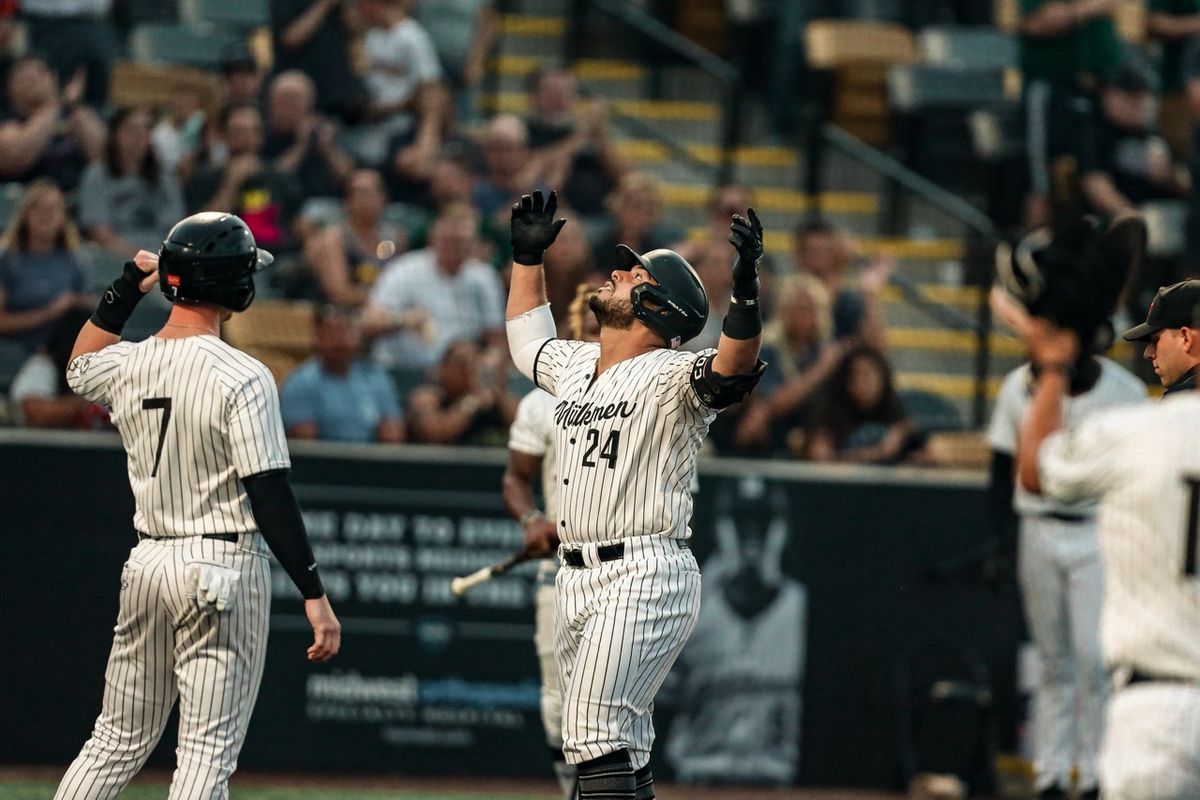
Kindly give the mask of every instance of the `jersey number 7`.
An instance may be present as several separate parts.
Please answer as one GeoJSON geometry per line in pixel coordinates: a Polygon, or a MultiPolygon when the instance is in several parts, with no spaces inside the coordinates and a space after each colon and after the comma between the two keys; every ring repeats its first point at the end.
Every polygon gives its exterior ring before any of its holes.
{"type": "Polygon", "coordinates": [[[142,404],[143,410],[149,410],[160,409],[164,411],[161,421],[158,442],[151,477],[155,477],[160,463],[165,436],[171,415],[171,409],[172,403],[170,398],[160,398],[143,399],[142,404]]]}

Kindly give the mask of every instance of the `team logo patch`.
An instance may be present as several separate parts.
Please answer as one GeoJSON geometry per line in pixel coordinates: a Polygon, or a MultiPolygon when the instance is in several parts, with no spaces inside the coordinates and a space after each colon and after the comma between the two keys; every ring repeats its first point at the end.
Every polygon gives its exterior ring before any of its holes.
{"type": "Polygon", "coordinates": [[[167,281],[168,285],[174,287],[178,287],[181,282],[180,277],[176,275],[167,275],[167,281]]]}

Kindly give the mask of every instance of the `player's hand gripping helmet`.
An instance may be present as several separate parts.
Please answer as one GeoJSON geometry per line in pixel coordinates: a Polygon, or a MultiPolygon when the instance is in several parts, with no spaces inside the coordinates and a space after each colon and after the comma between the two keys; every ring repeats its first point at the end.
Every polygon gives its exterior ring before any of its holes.
{"type": "Polygon", "coordinates": [[[1032,315],[1049,319],[1059,326],[1077,331],[1083,353],[1102,353],[1110,347],[1114,337],[1110,319],[1122,288],[1131,274],[1139,269],[1147,246],[1145,221],[1135,217],[1122,218],[1105,227],[1093,217],[1071,219],[1052,228],[1039,228],[1026,235],[1014,245],[1000,244],[996,254],[997,282],[1032,315]]]}
{"type": "Polygon", "coordinates": [[[617,248],[616,267],[627,270],[639,265],[658,283],[642,283],[631,290],[631,302],[635,316],[664,338],[670,348],[676,348],[698,335],[704,327],[708,316],[708,298],[701,280],[693,267],[679,253],[666,249],[656,249],[640,255],[621,243],[617,248]]]}
{"type": "Polygon", "coordinates": [[[210,303],[235,312],[244,311],[253,301],[255,294],[253,274],[271,264],[275,258],[270,253],[257,247],[253,236],[245,222],[235,215],[221,212],[203,212],[188,217],[177,223],[168,234],[159,252],[159,277],[162,293],[170,302],[189,301],[210,303]]]}

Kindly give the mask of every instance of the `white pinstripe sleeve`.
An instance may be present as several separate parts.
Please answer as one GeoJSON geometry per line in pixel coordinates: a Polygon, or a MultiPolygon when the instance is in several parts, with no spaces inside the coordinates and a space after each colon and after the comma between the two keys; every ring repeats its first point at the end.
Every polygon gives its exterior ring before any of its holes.
{"type": "Polygon", "coordinates": [[[281,414],[279,398],[273,377],[265,367],[258,365],[260,369],[237,387],[230,399],[228,409],[228,428],[234,467],[240,479],[273,470],[291,468],[281,414]]]}
{"type": "Polygon", "coordinates": [[[540,387],[551,394],[557,396],[556,388],[559,381],[567,371],[568,365],[574,355],[582,348],[591,347],[598,349],[598,345],[579,341],[554,338],[547,340],[542,344],[535,357],[533,369],[533,380],[540,387]]]}
{"type": "Polygon", "coordinates": [[[108,393],[111,380],[117,368],[135,345],[131,342],[119,342],[94,352],[81,355],[68,364],[67,375],[67,383],[76,394],[89,401],[111,406],[111,400],[108,393]]]}
{"type": "Polygon", "coordinates": [[[704,356],[714,357],[717,351],[712,348],[694,352],[682,351],[675,353],[660,373],[659,379],[658,396],[660,402],[667,403],[682,400],[684,405],[694,413],[703,416],[715,415],[718,411],[703,404],[692,383],[692,372],[699,359],[704,356]]]}
{"type": "Polygon", "coordinates": [[[1098,497],[1119,483],[1121,470],[1129,467],[1124,462],[1125,442],[1133,435],[1129,409],[1117,409],[1094,415],[1085,420],[1075,430],[1055,432],[1043,442],[1038,454],[1038,472],[1043,494],[1068,503],[1098,497]]]}
{"type": "Polygon", "coordinates": [[[550,418],[546,412],[551,408],[547,403],[543,401],[544,395],[540,389],[534,389],[525,395],[519,403],[514,421],[510,429],[508,444],[509,449],[532,456],[544,456],[552,446],[550,418]]]}
{"type": "Polygon", "coordinates": [[[990,448],[995,451],[1011,455],[1016,453],[1021,419],[1024,407],[1023,394],[1027,392],[1028,367],[1018,367],[1007,375],[1004,379],[996,400],[987,433],[987,441],[990,448]]]}

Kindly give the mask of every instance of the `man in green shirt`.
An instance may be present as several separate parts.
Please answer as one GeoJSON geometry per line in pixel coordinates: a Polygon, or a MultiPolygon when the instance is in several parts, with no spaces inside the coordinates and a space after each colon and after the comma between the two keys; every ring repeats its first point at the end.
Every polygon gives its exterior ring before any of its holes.
{"type": "Polygon", "coordinates": [[[1193,116],[1184,93],[1188,78],[1187,53],[1200,46],[1200,0],[1150,0],[1147,27],[1148,35],[1161,44],[1161,83],[1163,91],[1161,118],[1163,133],[1177,155],[1184,157],[1190,154],[1192,147],[1193,116]]]}
{"type": "Polygon", "coordinates": [[[1079,120],[1073,116],[1089,117],[1094,113],[1095,103],[1094,89],[1122,60],[1121,46],[1117,38],[1114,17],[1121,0],[1022,0],[1023,16],[1020,29],[1021,59],[1024,81],[1031,191],[1026,210],[1026,222],[1030,225],[1045,224],[1050,218],[1050,162],[1070,149],[1071,132],[1079,120]]]}

